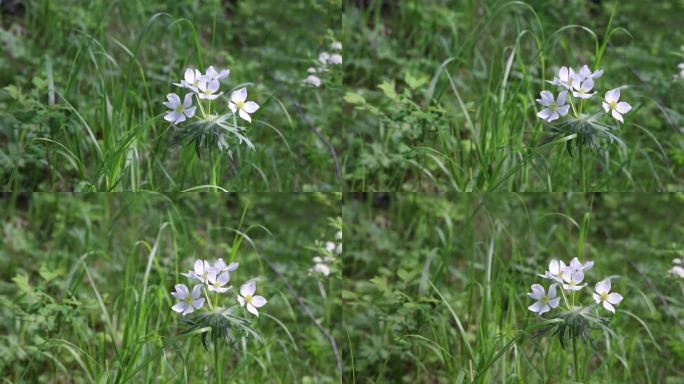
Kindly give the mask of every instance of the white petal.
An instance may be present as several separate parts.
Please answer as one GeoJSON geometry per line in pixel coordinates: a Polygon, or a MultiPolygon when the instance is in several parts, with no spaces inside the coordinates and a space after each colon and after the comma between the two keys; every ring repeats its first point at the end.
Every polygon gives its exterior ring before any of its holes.
{"type": "Polygon", "coordinates": [[[180,100],[179,96],[175,93],[170,93],[166,95],[169,102],[172,106],[173,109],[179,105],[180,105],[180,100]]]}
{"type": "Polygon", "coordinates": [[[231,262],[226,268],[226,270],[230,272],[236,270],[238,268],[239,264],[238,262],[231,262]]]}
{"type": "Polygon", "coordinates": [[[253,296],[252,301],[253,306],[259,308],[263,306],[267,303],[266,299],[262,296],[256,295],[258,296],[253,296]]]}
{"type": "Polygon", "coordinates": [[[164,117],[165,120],[171,122],[175,122],[177,119],[179,114],[183,114],[181,113],[173,111],[167,113],[164,117]]]}
{"type": "Polygon", "coordinates": [[[176,119],[174,120],[174,124],[178,124],[186,120],[186,116],[183,113],[179,112],[178,111],[176,119]]]}
{"type": "Polygon", "coordinates": [[[259,109],[259,105],[255,102],[251,101],[247,101],[249,102],[246,102],[243,108],[246,112],[250,113],[250,114],[255,112],[259,109]]]}
{"type": "Polygon", "coordinates": [[[567,91],[563,91],[559,93],[557,100],[557,105],[560,106],[566,104],[567,100],[567,91]]]}
{"type": "Polygon", "coordinates": [[[594,300],[597,304],[601,302],[601,297],[596,293],[592,293],[592,296],[594,300]]]}
{"type": "Polygon", "coordinates": [[[620,96],[620,90],[621,89],[617,88],[612,90],[607,91],[605,95],[605,99],[608,103],[616,101],[618,101],[620,96]]]}
{"type": "Polygon", "coordinates": [[[591,71],[588,66],[586,64],[582,66],[579,72],[579,75],[583,78],[587,78],[591,76],[591,71]]]}
{"type": "Polygon", "coordinates": [[[555,120],[559,118],[560,116],[555,110],[549,117],[547,121],[550,122],[555,120]]]}
{"type": "Polygon", "coordinates": [[[195,309],[192,305],[188,304],[189,305],[186,305],[185,309],[182,314],[185,315],[193,312],[195,309]]]}
{"type": "Polygon", "coordinates": [[[564,66],[562,66],[559,71],[559,79],[562,81],[567,83],[570,78],[568,70],[568,68],[564,66]]]}
{"type": "Polygon", "coordinates": [[[615,313],[615,309],[614,309],[613,305],[612,305],[608,302],[607,301],[603,301],[603,307],[607,310],[613,313],[615,313]]]}
{"type": "Polygon", "coordinates": [[[545,293],[544,287],[539,284],[534,284],[531,286],[532,292],[527,295],[531,298],[539,300],[545,293]]]}
{"type": "Polygon", "coordinates": [[[220,85],[219,81],[214,79],[210,82],[209,83],[207,87],[211,92],[212,93],[214,93],[219,89],[220,85]]]}
{"type": "Polygon", "coordinates": [[[616,305],[620,303],[623,299],[623,298],[620,294],[613,292],[608,295],[608,297],[607,301],[612,304],[616,305]]]}
{"type": "Polygon", "coordinates": [[[600,294],[602,294],[610,292],[611,286],[611,280],[609,279],[604,279],[596,284],[595,291],[600,294]]]}
{"type": "Polygon", "coordinates": [[[177,292],[182,296],[176,296],[182,299],[183,298],[188,297],[189,293],[188,287],[184,284],[176,284],[175,286],[176,292],[177,292]]]}
{"type": "Polygon", "coordinates": [[[175,109],[177,105],[174,105],[174,103],[170,101],[166,102],[163,102],[164,105],[168,108],[172,110],[174,110],[175,109]]]}
{"type": "Polygon", "coordinates": [[[610,105],[604,101],[602,103],[603,108],[606,113],[608,113],[610,109],[610,105]]]}
{"type": "Polygon", "coordinates": [[[250,115],[243,109],[240,109],[238,113],[241,118],[251,123],[251,119],[250,115]]]}
{"type": "Polygon", "coordinates": [[[193,299],[192,304],[195,309],[199,309],[203,307],[205,298],[200,298],[195,300],[194,301],[193,299]]]}
{"type": "Polygon", "coordinates": [[[193,106],[184,110],[184,114],[189,118],[193,117],[195,113],[196,109],[197,108],[193,106]]]}
{"type": "Polygon", "coordinates": [[[242,88],[235,91],[231,94],[231,101],[235,103],[239,102],[240,101],[245,101],[247,97],[247,92],[246,88],[242,88]]]}
{"type": "Polygon", "coordinates": [[[248,303],[246,306],[247,310],[251,313],[258,317],[259,315],[258,311],[253,305],[248,303]]]}
{"type": "Polygon", "coordinates": [[[578,283],[583,281],[584,278],[584,274],[582,270],[579,270],[572,273],[572,280],[578,283]]]}
{"type": "Polygon", "coordinates": [[[604,72],[603,70],[599,69],[592,73],[591,77],[593,78],[597,78],[601,77],[604,72]]]}
{"type": "Polygon", "coordinates": [[[570,105],[566,105],[560,106],[557,111],[560,115],[560,116],[564,116],[568,114],[570,107],[570,105]]]}
{"type": "Polygon", "coordinates": [[[548,312],[552,309],[551,308],[548,304],[542,304],[541,307],[540,311],[538,312],[540,316],[541,315],[544,313],[548,312]]]}
{"type": "Polygon", "coordinates": [[[228,105],[230,110],[234,113],[236,112],[237,108],[235,104],[231,101],[229,101],[228,105]]]}
{"type": "Polygon", "coordinates": [[[208,77],[212,78],[212,79],[217,77],[218,75],[218,74],[214,68],[213,66],[209,66],[205,72],[208,77]]]}
{"type": "Polygon", "coordinates": [[[195,299],[199,298],[201,296],[202,292],[202,284],[198,284],[194,286],[192,290],[192,298],[195,299]]]}
{"type": "Polygon", "coordinates": [[[256,283],[254,280],[250,281],[249,281],[241,286],[240,290],[240,294],[244,297],[244,296],[253,295],[256,289],[256,283]]]}
{"type": "Polygon", "coordinates": [[[193,93],[189,93],[184,96],[183,106],[186,108],[188,108],[192,106],[192,101],[193,93]]]}
{"type": "Polygon", "coordinates": [[[612,117],[621,122],[622,123],[624,123],[622,116],[617,110],[612,110],[611,113],[612,117]]]}
{"type": "Polygon", "coordinates": [[[184,74],[184,78],[187,83],[193,84],[195,81],[195,73],[193,69],[189,68],[187,68],[184,74]]]}
{"type": "Polygon", "coordinates": [[[626,102],[619,102],[617,105],[616,110],[622,114],[629,112],[631,109],[631,105],[626,102]]]}
{"type": "Polygon", "coordinates": [[[238,295],[237,298],[237,299],[240,304],[240,306],[244,306],[246,301],[245,300],[243,297],[238,295]]]}
{"type": "Polygon", "coordinates": [[[218,277],[218,281],[220,285],[224,285],[228,283],[230,278],[228,272],[222,272],[218,277]]]}
{"type": "Polygon", "coordinates": [[[548,303],[551,308],[556,308],[559,306],[561,297],[557,297],[555,298],[550,300],[548,303]]]}
{"type": "Polygon", "coordinates": [[[582,82],[582,89],[589,91],[593,89],[594,83],[592,78],[589,78],[582,82]]]}
{"type": "Polygon", "coordinates": [[[541,110],[538,114],[537,112],[537,116],[542,119],[545,120],[549,118],[550,115],[551,117],[552,111],[549,109],[548,108],[541,110]]]}
{"type": "Polygon", "coordinates": [[[194,271],[196,275],[203,276],[204,274],[204,264],[203,260],[197,260],[194,265],[194,271]]]}
{"type": "Polygon", "coordinates": [[[538,312],[542,310],[543,304],[540,302],[536,302],[527,308],[530,309],[528,310],[539,313],[538,312]]]}
{"type": "Polygon", "coordinates": [[[180,303],[176,303],[173,307],[172,305],[172,310],[178,313],[181,313],[185,311],[187,304],[184,302],[178,302],[180,303]]]}
{"type": "Polygon", "coordinates": [[[212,284],[216,283],[217,275],[217,271],[213,269],[207,274],[207,277],[208,281],[212,284]]]}
{"type": "Polygon", "coordinates": [[[557,295],[556,288],[557,284],[553,283],[555,284],[551,284],[548,290],[548,297],[551,299],[555,298],[557,295]]]}
{"type": "Polygon", "coordinates": [[[554,275],[559,275],[561,271],[559,261],[555,259],[554,259],[550,261],[549,266],[549,271],[554,275]]]}
{"type": "Polygon", "coordinates": [[[554,97],[553,94],[549,91],[545,90],[540,92],[541,99],[540,104],[544,106],[548,106],[554,101],[554,97]]]}

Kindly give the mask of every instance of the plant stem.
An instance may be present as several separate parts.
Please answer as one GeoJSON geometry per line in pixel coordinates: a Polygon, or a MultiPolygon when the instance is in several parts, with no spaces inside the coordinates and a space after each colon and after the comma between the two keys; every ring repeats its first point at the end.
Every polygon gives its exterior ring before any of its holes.
{"type": "Polygon", "coordinates": [[[214,336],[214,363],[216,384],[221,384],[222,380],[222,371],[220,355],[219,343],[219,339],[215,334],[214,336]]]}
{"type": "Polygon", "coordinates": [[[580,168],[580,187],[582,191],[586,192],[586,184],[584,167],[583,150],[583,145],[580,143],[578,143],[578,147],[579,157],[578,157],[580,168]]]}
{"type": "Polygon", "coordinates": [[[573,353],[574,367],[574,371],[575,381],[579,383],[580,382],[580,377],[578,359],[578,354],[576,344],[576,339],[577,338],[573,337],[573,343],[572,341],[573,347],[573,353]]]}

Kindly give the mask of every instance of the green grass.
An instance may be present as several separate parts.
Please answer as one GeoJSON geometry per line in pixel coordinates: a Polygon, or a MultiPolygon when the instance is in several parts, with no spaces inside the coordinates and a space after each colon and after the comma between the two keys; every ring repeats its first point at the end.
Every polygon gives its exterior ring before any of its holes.
{"type": "Polygon", "coordinates": [[[196,258],[233,260],[241,264],[231,275],[232,289],[223,300],[233,303],[240,284],[251,278],[258,278],[257,292],[268,299],[258,318],[248,316],[249,324],[261,337],[261,342],[252,337],[238,340],[236,345],[223,344],[220,357],[223,383],[339,383],[335,339],[340,339],[339,267],[327,280],[308,273],[323,241],[332,239],[340,225],[340,194],[291,194],[284,205],[282,194],[233,194],[220,196],[204,194],[163,195],[151,193],[93,194],[35,194],[0,197],[0,214],[3,223],[0,241],[0,368],[3,383],[160,383],[184,383],[215,382],[213,347],[204,351],[199,330],[191,333],[172,309],[174,284],[189,282],[178,273],[188,271],[196,258]]]}
{"type": "Polygon", "coordinates": [[[344,46],[350,48],[345,70],[347,124],[350,134],[345,137],[343,160],[347,190],[410,191],[452,190],[459,191],[646,191],[681,190],[684,180],[684,141],[679,130],[684,112],[679,101],[684,94],[684,79],[673,80],[683,56],[684,35],[678,25],[684,8],[682,1],[643,2],[639,1],[573,1],[569,2],[444,0],[392,2],[373,0],[347,2],[343,20],[344,46]],[[567,151],[578,139],[574,131],[562,126],[557,133],[535,115],[541,110],[535,100],[542,89],[556,90],[547,83],[563,65],[579,68],[583,63],[606,72],[595,84],[599,94],[585,103],[603,114],[599,101],[607,90],[625,85],[621,97],[634,107],[625,117],[625,124],[612,132],[624,142],[625,148],[603,137],[597,150],[567,151]]]}
{"type": "Polygon", "coordinates": [[[196,190],[264,191],[339,190],[340,181],[335,147],[339,145],[336,122],[341,112],[337,102],[340,85],[339,73],[331,72],[325,86],[317,89],[300,85],[308,69],[339,32],[340,0],[302,0],[281,8],[281,1],[105,1],[67,2],[36,0],[23,2],[25,6],[10,10],[10,4],[0,7],[0,40],[5,48],[0,63],[0,185],[3,190],[79,191],[196,190]],[[250,98],[261,105],[246,133],[257,148],[253,151],[231,137],[232,158],[214,146],[196,153],[194,144],[182,138],[182,132],[163,120],[167,92],[182,92],[170,83],[179,81],[188,65],[203,70],[210,65],[231,68],[231,76],[222,83],[226,96],[218,100],[226,112],[229,91],[247,85],[250,98]]]}
{"type": "MultiPolygon", "coordinates": [[[[601,310],[616,336],[597,329],[592,332],[597,350],[584,343],[577,346],[581,383],[678,383],[684,372],[684,333],[682,329],[684,281],[667,274],[675,258],[684,255],[682,216],[684,197],[680,194],[535,194],[491,193],[435,195],[405,194],[375,194],[347,195],[344,209],[345,241],[345,260],[343,268],[343,329],[348,360],[345,373],[346,383],[574,383],[572,345],[563,350],[557,338],[542,331],[547,324],[526,308],[534,303],[527,295],[533,282],[549,285],[535,274],[545,271],[552,257],[567,261],[576,256],[597,263],[585,276],[590,284],[575,299],[588,306],[596,281],[613,275],[613,290],[625,296],[614,317],[601,310]]],[[[556,310],[543,315],[547,320],[561,311],[556,310]]]]}

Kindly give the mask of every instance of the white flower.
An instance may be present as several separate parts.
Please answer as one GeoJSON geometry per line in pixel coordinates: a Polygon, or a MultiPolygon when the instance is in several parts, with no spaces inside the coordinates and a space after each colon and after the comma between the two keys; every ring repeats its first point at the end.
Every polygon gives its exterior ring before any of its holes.
{"type": "Polygon", "coordinates": [[[330,48],[331,50],[335,50],[337,51],[342,50],[342,43],[337,41],[333,41],[335,42],[331,43],[330,48]]]}
{"type": "Polygon", "coordinates": [[[198,284],[193,287],[191,296],[188,287],[184,284],[177,284],[175,287],[175,291],[170,294],[181,301],[177,303],[172,307],[173,311],[180,313],[184,315],[191,313],[196,309],[200,309],[204,303],[204,298],[201,298],[201,291],[202,285],[198,284]]]}
{"type": "Polygon", "coordinates": [[[675,258],[674,260],[673,258],[673,263],[676,264],[682,264],[682,260],[679,258],[675,258]]]}
{"type": "Polygon", "coordinates": [[[197,93],[198,89],[199,83],[203,78],[201,73],[198,69],[187,68],[184,74],[184,79],[179,83],[172,83],[175,85],[181,87],[190,89],[197,93]]]}
{"type": "Polygon", "coordinates": [[[194,278],[206,284],[209,274],[212,270],[211,266],[209,262],[205,260],[197,260],[194,265],[194,269],[193,276],[188,276],[194,278]]]}
{"type": "Polygon", "coordinates": [[[167,96],[168,101],[163,104],[171,110],[164,117],[164,119],[174,124],[177,124],[186,120],[186,117],[189,118],[193,117],[195,112],[196,107],[192,106],[192,93],[186,94],[182,104],[178,95],[174,93],[169,93],[167,96]]]}
{"type": "Polygon", "coordinates": [[[335,253],[339,255],[340,254],[342,254],[342,243],[338,243],[335,249],[335,253]]]}
{"type": "Polygon", "coordinates": [[[584,278],[584,273],[581,269],[579,270],[574,270],[567,268],[562,272],[563,284],[563,288],[567,290],[578,291],[587,285],[586,284],[580,285],[584,278]]]}
{"type": "Polygon", "coordinates": [[[335,239],[338,240],[342,240],[342,235],[343,237],[342,231],[337,231],[335,235],[335,239]]]}
{"type": "Polygon", "coordinates": [[[621,89],[617,88],[612,90],[607,91],[605,95],[605,100],[601,103],[606,113],[611,112],[612,117],[624,124],[622,114],[629,112],[631,109],[631,105],[626,102],[618,102],[620,95],[620,90],[621,89]]]}
{"type": "Polygon", "coordinates": [[[678,265],[676,265],[668,271],[671,274],[676,276],[680,278],[684,278],[684,268],[678,265]]]}
{"type": "Polygon", "coordinates": [[[224,69],[219,72],[212,66],[209,66],[206,71],[205,75],[201,77],[204,81],[209,82],[213,80],[219,80],[229,76],[230,72],[230,70],[228,69],[224,69]]]}
{"type": "Polygon", "coordinates": [[[217,99],[224,92],[214,93],[219,90],[220,84],[219,80],[214,79],[210,81],[200,80],[198,84],[198,91],[197,93],[200,99],[204,99],[213,100],[217,99]]]}
{"type": "Polygon", "coordinates": [[[223,258],[220,258],[214,263],[213,268],[214,269],[221,272],[225,271],[227,272],[231,272],[237,269],[239,265],[239,263],[235,262],[233,262],[228,265],[226,265],[225,260],[224,262],[223,258]]]}
{"type": "Polygon", "coordinates": [[[318,72],[318,70],[317,69],[313,67],[309,67],[307,70],[308,73],[310,74],[314,74],[318,72]]]}
{"type": "Polygon", "coordinates": [[[585,63],[581,68],[577,75],[580,79],[581,80],[590,79],[588,78],[595,79],[601,77],[603,73],[603,70],[598,70],[592,73],[589,67],[585,63]]]}
{"type": "Polygon", "coordinates": [[[342,56],[339,54],[336,53],[329,56],[327,63],[333,65],[341,65],[342,63],[342,56]]]}
{"type": "Polygon", "coordinates": [[[571,89],[571,85],[572,81],[575,76],[575,73],[573,69],[568,67],[562,66],[559,71],[558,77],[555,77],[553,81],[546,81],[552,84],[558,86],[562,86],[567,89],[571,89]]]}
{"type": "Polygon", "coordinates": [[[321,64],[327,64],[330,57],[330,54],[326,52],[321,52],[318,59],[321,64]]]}
{"type": "Polygon", "coordinates": [[[680,69],[679,76],[680,78],[684,79],[684,63],[680,63],[681,64],[678,64],[679,71],[680,69]]]}
{"type": "Polygon", "coordinates": [[[326,250],[329,252],[333,252],[335,250],[336,246],[336,244],[335,243],[331,241],[327,241],[325,245],[326,250]]]}
{"type": "Polygon", "coordinates": [[[241,286],[240,291],[240,295],[237,296],[237,299],[241,306],[246,306],[247,310],[251,313],[258,317],[258,312],[257,308],[264,306],[267,302],[265,298],[261,296],[254,296],[256,285],[255,281],[249,281],[241,286]]]}
{"type": "Polygon", "coordinates": [[[610,312],[615,313],[614,305],[618,305],[622,301],[623,297],[617,293],[610,293],[611,285],[610,279],[606,279],[596,284],[595,291],[592,296],[596,303],[603,302],[603,307],[610,312]]]}
{"type": "Polygon", "coordinates": [[[331,272],[329,264],[332,260],[327,259],[325,260],[320,257],[316,256],[313,260],[315,264],[309,271],[312,273],[320,273],[327,277],[330,273],[331,272]]]}
{"type": "Polygon", "coordinates": [[[548,296],[545,292],[544,287],[538,284],[534,284],[531,286],[532,292],[527,294],[531,298],[538,301],[528,307],[529,310],[537,313],[541,315],[551,310],[551,308],[555,308],[559,306],[560,301],[560,297],[557,297],[556,288],[557,284],[554,283],[550,285],[548,292],[548,296]]]}
{"type": "Polygon", "coordinates": [[[592,268],[594,264],[594,262],[593,261],[589,261],[583,264],[581,263],[577,257],[576,257],[571,260],[571,261],[568,267],[570,270],[575,271],[586,271],[592,268]]]}
{"type": "Polygon", "coordinates": [[[235,91],[231,94],[231,98],[229,104],[229,109],[234,113],[239,110],[239,116],[243,119],[251,123],[251,119],[250,114],[254,113],[259,109],[259,105],[252,101],[246,101],[247,97],[247,92],[246,88],[242,88],[235,91]]]}
{"type": "Polygon", "coordinates": [[[224,286],[229,282],[230,278],[229,273],[225,271],[223,272],[213,269],[207,274],[207,280],[208,290],[221,293],[227,292],[229,288],[224,286]]]}
{"type": "Polygon", "coordinates": [[[567,267],[564,262],[560,260],[552,259],[549,264],[549,270],[542,274],[537,275],[546,279],[550,279],[554,280],[558,282],[562,282],[562,276],[563,272],[567,269],[567,267]]]}
{"type": "Polygon", "coordinates": [[[573,96],[578,98],[587,99],[592,97],[597,92],[589,93],[593,89],[594,83],[592,78],[583,79],[579,76],[575,76],[572,80],[573,96]]]}
{"type": "Polygon", "coordinates": [[[555,120],[562,116],[566,115],[568,113],[570,106],[566,104],[567,100],[567,92],[563,91],[559,93],[557,100],[554,101],[554,95],[549,91],[540,91],[541,98],[536,101],[546,108],[543,109],[536,115],[540,118],[548,122],[555,120]]]}
{"type": "Polygon", "coordinates": [[[310,75],[305,79],[304,78],[303,83],[309,85],[311,85],[315,87],[320,87],[321,83],[321,79],[318,76],[314,75],[310,75]]]}

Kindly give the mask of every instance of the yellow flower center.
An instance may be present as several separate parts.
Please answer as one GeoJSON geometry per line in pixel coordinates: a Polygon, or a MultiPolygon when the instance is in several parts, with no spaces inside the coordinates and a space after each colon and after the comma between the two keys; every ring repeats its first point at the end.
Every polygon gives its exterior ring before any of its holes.
{"type": "Polygon", "coordinates": [[[607,301],[608,299],[608,293],[606,292],[602,293],[600,295],[602,299],[602,300],[607,301]]]}
{"type": "Polygon", "coordinates": [[[547,304],[549,301],[549,297],[545,295],[541,297],[540,302],[543,304],[547,304]]]}
{"type": "Polygon", "coordinates": [[[175,108],[176,113],[177,112],[182,113],[184,110],[185,109],[183,105],[181,104],[179,105],[175,108]]]}
{"type": "Polygon", "coordinates": [[[243,109],[243,108],[245,104],[245,102],[243,101],[238,101],[237,100],[236,105],[238,109],[243,109]]]}
{"type": "Polygon", "coordinates": [[[617,105],[617,101],[613,101],[609,103],[609,104],[612,109],[616,109],[617,105]]]}
{"type": "Polygon", "coordinates": [[[191,304],[193,300],[191,296],[187,296],[189,297],[186,297],[183,301],[188,304],[191,304]]]}
{"type": "Polygon", "coordinates": [[[245,298],[246,303],[251,304],[252,304],[252,295],[246,295],[245,298]]]}

